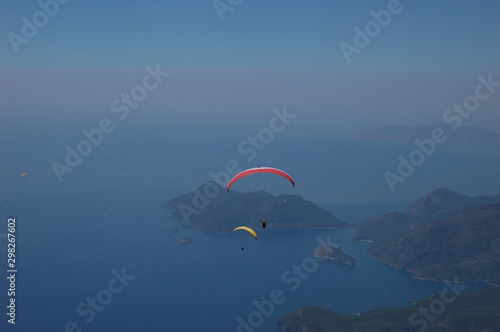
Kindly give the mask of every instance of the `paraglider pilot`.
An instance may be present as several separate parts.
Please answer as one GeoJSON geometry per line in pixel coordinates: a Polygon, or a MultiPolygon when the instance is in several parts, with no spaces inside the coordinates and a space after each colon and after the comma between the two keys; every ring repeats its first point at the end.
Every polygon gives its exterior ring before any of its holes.
{"type": "Polygon", "coordinates": [[[267,222],[267,218],[264,220],[260,219],[261,223],[263,228],[266,228],[267,222]]]}

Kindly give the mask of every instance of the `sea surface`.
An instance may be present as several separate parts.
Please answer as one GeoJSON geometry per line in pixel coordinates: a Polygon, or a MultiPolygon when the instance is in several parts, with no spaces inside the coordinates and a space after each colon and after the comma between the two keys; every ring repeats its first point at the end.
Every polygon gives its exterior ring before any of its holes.
{"type": "MultiPolygon", "coordinates": [[[[101,194],[87,193],[64,196],[38,196],[7,203],[12,215],[17,217],[17,252],[16,331],[73,331],[66,326],[78,326],[83,331],[236,331],[241,320],[250,324],[255,331],[279,331],[276,321],[287,313],[311,304],[350,314],[391,306],[402,306],[413,299],[441,291],[446,285],[440,282],[414,280],[409,274],[380,263],[366,254],[367,243],[350,243],[354,229],[327,230],[261,231],[257,241],[243,232],[220,236],[181,228],[174,233],[171,229],[182,225],[167,218],[169,210],[162,207],[164,199],[153,192],[101,194]],[[351,269],[330,261],[318,261],[310,256],[321,241],[342,245],[349,254],[357,259],[357,266],[351,269]],[[193,242],[184,245],[175,240],[184,237],[192,238],[193,242]],[[258,314],[256,303],[261,306],[264,314],[258,314]],[[280,304],[269,305],[271,297],[280,304]],[[88,300],[96,297],[95,308],[88,300]],[[126,280],[117,279],[117,273],[126,280]]],[[[4,278],[1,284],[4,305],[7,285],[4,278]]],[[[467,290],[483,288],[484,284],[472,283],[467,290]]],[[[3,240],[1,252],[6,253],[6,244],[3,240]]],[[[2,327],[8,325],[3,315],[2,327]]],[[[2,261],[2,270],[5,275],[5,266],[2,261]]],[[[14,329],[9,325],[5,331],[14,329]]]]}
{"type": "MultiPolygon", "coordinates": [[[[369,181],[372,175],[385,188],[382,163],[388,156],[398,161],[392,146],[375,154],[373,146],[361,143],[338,142],[330,147],[326,155],[304,147],[277,141],[270,145],[251,163],[237,153],[238,140],[216,145],[194,141],[173,142],[155,135],[139,139],[117,130],[59,182],[50,164],[54,161],[64,162],[66,144],[74,146],[78,141],[78,135],[23,141],[16,145],[4,145],[0,189],[0,274],[1,331],[186,331],[280,331],[276,321],[289,312],[311,305],[319,306],[353,315],[371,309],[406,305],[409,301],[441,291],[446,285],[442,282],[415,280],[409,274],[384,265],[366,254],[367,242],[350,243],[355,229],[278,231],[260,230],[257,242],[243,231],[222,236],[190,230],[180,223],[168,218],[170,211],[164,207],[165,202],[209,180],[209,173],[224,170],[228,160],[236,160],[243,166],[289,164],[297,184],[293,191],[287,187],[285,194],[300,194],[334,213],[338,218],[350,222],[360,222],[375,214],[401,209],[410,202],[396,195],[379,203],[374,199],[364,199],[368,203],[338,200],[344,191],[353,197],[354,193],[378,192],[369,181]],[[8,217],[16,217],[16,325],[7,323],[7,243],[5,237],[8,217]],[[319,261],[311,257],[317,246],[324,242],[342,245],[347,253],[356,258],[356,267],[351,269],[331,261],[319,261]],[[178,243],[179,238],[193,238],[191,243],[178,243]],[[20,178],[21,172],[30,172],[30,178],[20,178]],[[288,152],[282,156],[278,153],[280,146],[288,152]],[[310,152],[297,155],[297,149],[310,152]]],[[[467,291],[488,287],[481,283],[467,284],[467,291]]]]}

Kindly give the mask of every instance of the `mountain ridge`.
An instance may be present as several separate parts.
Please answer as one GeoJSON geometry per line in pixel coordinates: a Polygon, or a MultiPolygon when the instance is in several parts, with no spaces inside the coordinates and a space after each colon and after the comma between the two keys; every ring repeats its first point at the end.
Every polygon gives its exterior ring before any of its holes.
{"type": "Polygon", "coordinates": [[[451,293],[458,295],[447,299],[447,303],[443,302],[443,293],[437,293],[427,297],[415,300],[413,304],[399,308],[389,308],[377,309],[359,313],[354,316],[315,306],[309,306],[290,313],[281,318],[277,322],[283,332],[328,332],[332,331],[343,332],[395,332],[406,331],[410,332],[419,331],[446,331],[450,332],[471,331],[500,331],[500,325],[500,288],[495,288],[461,294],[451,293]],[[435,307],[436,303],[442,304],[444,308],[442,312],[428,309],[435,307]]]}
{"type": "Polygon", "coordinates": [[[391,212],[374,216],[361,223],[355,224],[357,235],[351,240],[356,241],[386,242],[392,240],[409,232],[418,227],[444,219],[451,218],[475,206],[500,203],[500,195],[486,196],[482,195],[478,196],[466,196],[455,192],[447,188],[439,188],[434,190],[429,194],[417,199],[405,208],[404,212],[391,212]]]}
{"type": "Polygon", "coordinates": [[[174,209],[170,217],[175,220],[186,221],[182,211],[194,211],[193,203],[199,193],[203,192],[203,187],[209,184],[218,188],[217,193],[213,198],[207,200],[206,206],[191,213],[187,227],[191,227],[199,230],[224,234],[230,233],[236,226],[244,225],[258,230],[262,229],[260,219],[268,218],[267,229],[274,230],[317,228],[333,229],[338,228],[353,227],[347,223],[335,217],[332,212],[323,209],[298,195],[281,195],[275,196],[264,191],[259,191],[248,193],[241,193],[234,190],[227,192],[220,186],[214,182],[208,182],[189,193],[178,196],[165,204],[166,207],[174,209]]]}
{"type": "Polygon", "coordinates": [[[371,247],[368,252],[381,261],[402,270],[414,273],[415,278],[439,280],[452,279],[456,277],[463,282],[481,280],[496,285],[500,284],[500,204],[476,206],[465,211],[452,218],[438,221],[415,229],[400,238],[385,243],[381,243],[371,247]]]}

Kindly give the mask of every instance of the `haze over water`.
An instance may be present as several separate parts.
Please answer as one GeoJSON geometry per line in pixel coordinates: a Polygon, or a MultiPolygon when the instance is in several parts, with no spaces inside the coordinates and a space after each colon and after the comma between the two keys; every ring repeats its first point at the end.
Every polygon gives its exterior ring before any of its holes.
{"type": "MultiPolygon", "coordinates": [[[[413,280],[410,274],[396,270],[373,259],[366,254],[368,243],[351,243],[350,238],[355,234],[353,229],[335,230],[259,231],[259,240],[254,242],[239,234],[220,236],[183,229],[176,233],[170,230],[183,225],[167,218],[169,211],[162,206],[165,202],[181,193],[172,177],[170,186],[162,176],[163,160],[167,163],[174,157],[164,153],[162,158],[153,158],[147,163],[127,163],[127,170],[132,176],[122,183],[122,162],[89,163],[93,173],[104,175],[91,180],[81,178],[87,165],[82,164],[67,181],[80,190],[61,192],[61,183],[48,181],[45,175],[32,176],[31,182],[21,181],[13,185],[12,198],[2,205],[1,212],[18,217],[19,295],[18,328],[29,330],[36,326],[49,330],[63,330],[66,322],[75,321],[84,331],[135,330],[144,329],[177,331],[200,330],[207,326],[220,330],[235,330],[238,316],[247,318],[256,308],[252,301],[268,300],[273,289],[280,289],[286,298],[261,325],[261,331],[279,331],[275,321],[287,313],[307,305],[316,305],[351,314],[375,308],[404,305],[409,301],[443,289],[445,283],[413,280]],[[342,245],[347,252],[358,260],[354,270],[332,262],[318,262],[317,268],[298,284],[293,274],[282,275],[307,261],[319,244],[317,237],[342,245]],[[114,295],[112,301],[87,324],[84,319],[91,319],[87,311],[76,312],[78,305],[97,295],[113,277],[112,270],[122,271],[135,277],[120,293],[114,295]],[[184,237],[195,239],[191,244],[180,244],[175,239],[184,237]]],[[[351,207],[353,220],[364,208],[367,215],[383,207],[360,203],[351,207]]],[[[130,157],[127,151],[114,156],[118,161],[130,157]]],[[[471,284],[467,290],[486,287],[482,284],[471,284]]],[[[283,190],[293,194],[301,189],[299,183],[297,188],[283,190]]],[[[138,145],[148,146],[139,140],[138,145]]],[[[191,155],[198,154],[191,148],[191,155]]]]}
{"type": "MultiPolygon", "coordinates": [[[[279,331],[275,322],[285,314],[311,304],[350,314],[376,308],[405,305],[410,300],[443,290],[443,282],[420,281],[367,256],[368,243],[350,243],[354,230],[261,231],[257,242],[236,234],[219,236],[184,229],[170,230],[183,225],[170,219],[164,202],[190,191],[233,165],[242,168],[268,166],[283,168],[297,180],[294,188],[274,180],[238,184],[237,191],[267,190],[274,194],[298,194],[350,223],[361,222],[374,215],[404,209],[408,204],[442,186],[469,196],[498,194],[500,162],[495,143],[461,145],[466,126],[474,126],[480,138],[486,129],[498,134],[500,34],[500,3],[493,1],[340,1],[234,2],[221,13],[220,1],[176,1],[147,3],[45,0],[6,4],[1,12],[0,79],[0,269],[6,274],[7,218],[16,217],[17,300],[16,325],[8,324],[2,311],[1,331],[62,331],[79,327],[84,331],[222,331],[236,330],[239,316],[245,319],[278,288],[286,299],[259,326],[260,331],[279,331]],[[380,126],[427,125],[431,129],[457,124],[457,115],[461,123],[415,170],[391,191],[383,173],[389,171],[398,174],[399,156],[407,159],[417,147],[413,141],[354,139],[357,134],[380,126]],[[332,262],[320,262],[296,290],[289,289],[296,283],[283,281],[283,274],[309,260],[320,238],[329,237],[359,261],[353,270],[332,262]],[[98,297],[107,304],[91,311],[86,299],[98,297]],[[194,242],[182,245],[175,239],[190,236],[194,242]],[[358,50],[346,55],[346,44],[358,50]]],[[[7,303],[7,279],[0,278],[0,303],[7,303]]],[[[467,291],[485,286],[478,282],[467,287],[467,291]]]]}

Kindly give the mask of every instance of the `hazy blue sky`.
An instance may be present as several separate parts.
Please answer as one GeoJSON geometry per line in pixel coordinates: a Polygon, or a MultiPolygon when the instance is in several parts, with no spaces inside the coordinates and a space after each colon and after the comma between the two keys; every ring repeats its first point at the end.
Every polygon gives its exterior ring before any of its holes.
{"type": "MultiPolygon", "coordinates": [[[[41,3],[48,4],[49,11],[56,11],[51,0],[6,2],[0,14],[0,32],[3,36],[0,45],[0,105],[2,129],[6,123],[31,120],[29,116],[58,123],[66,120],[95,122],[110,112],[111,101],[141,83],[146,73],[145,66],[159,67],[170,74],[158,88],[150,92],[138,109],[153,122],[207,123],[230,123],[234,121],[267,122],[272,108],[287,106],[289,111],[300,116],[298,131],[304,134],[326,135],[354,133],[380,125],[403,124],[433,124],[441,121],[445,110],[474,92],[479,75],[493,74],[493,79],[499,81],[500,38],[499,1],[302,1],[243,1],[219,16],[212,1],[71,1],[59,6],[53,17],[41,13],[41,3]],[[392,4],[395,12],[386,26],[373,31],[370,43],[358,48],[359,53],[353,53],[349,64],[339,46],[343,42],[355,46],[355,26],[363,30],[374,18],[370,12],[385,10],[392,4]],[[24,18],[32,23],[37,19],[40,27],[35,35],[25,39],[24,18]],[[12,43],[14,34],[24,39],[24,43],[12,43]]],[[[498,92],[482,103],[479,110],[467,119],[467,124],[498,130],[500,96],[498,92]]],[[[25,27],[25,33],[35,33],[25,27]]]]}

